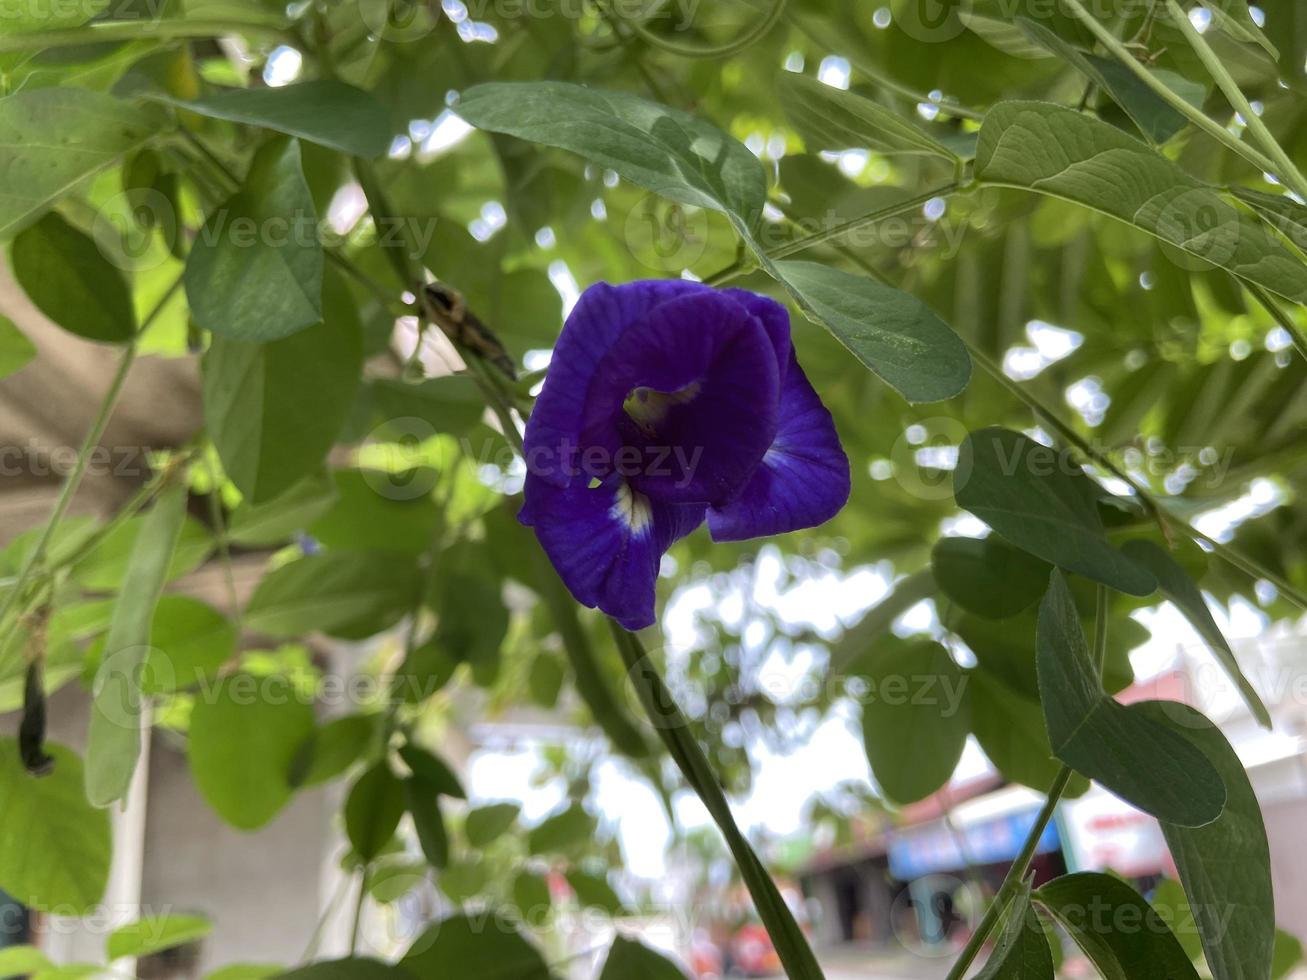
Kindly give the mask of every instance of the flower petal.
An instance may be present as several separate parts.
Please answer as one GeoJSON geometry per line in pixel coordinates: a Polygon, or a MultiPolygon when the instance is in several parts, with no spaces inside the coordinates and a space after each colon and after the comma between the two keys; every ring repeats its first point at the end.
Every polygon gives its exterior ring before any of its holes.
{"type": "Polygon", "coordinates": [[[617,286],[599,282],[586,289],[568,317],[555,349],[547,378],[526,425],[525,444],[528,469],[559,488],[567,485],[577,468],[578,443],[585,407],[598,366],[623,332],[660,303],[691,292],[712,292],[700,283],[677,280],[649,280],[617,286]]]}
{"type": "Polygon", "coordinates": [[[646,498],[615,473],[596,487],[588,486],[588,477],[581,477],[562,489],[530,473],[525,487],[527,504],[518,518],[533,529],[559,575],[580,603],[606,612],[628,630],[644,629],[655,621],[655,584],[662,555],[675,540],[689,533],[703,521],[705,509],[702,505],[670,505],[646,498]]]}
{"type": "Polygon", "coordinates": [[[850,492],[850,468],[832,419],[791,351],[780,398],[780,423],[776,438],[743,491],[726,506],[708,511],[709,530],[715,541],[731,541],[788,532],[818,525],[832,518],[847,502],[850,492]]]}

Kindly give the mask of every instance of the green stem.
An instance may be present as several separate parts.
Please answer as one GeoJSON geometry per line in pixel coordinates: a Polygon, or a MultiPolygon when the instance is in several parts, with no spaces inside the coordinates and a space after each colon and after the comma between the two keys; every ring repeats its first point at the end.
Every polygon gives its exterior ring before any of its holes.
{"type": "Polygon", "coordinates": [[[367,892],[367,867],[360,871],[359,889],[353,915],[349,952],[351,957],[356,954],[360,939],[363,914],[367,892]]]}
{"type": "MultiPolygon", "coordinates": [[[[742,52],[762,38],[774,28],[784,14],[787,0],[771,0],[771,5],[762,21],[733,41],[713,46],[696,46],[681,44],[649,30],[641,20],[632,19],[623,21],[634,33],[651,46],[680,57],[696,59],[723,59],[742,52]]],[[[600,8],[608,8],[607,0],[600,0],[600,8]]],[[[614,9],[613,16],[620,19],[620,15],[614,9]]]]}
{"type": "Polygon", "coordinates": [[[100,404],[97,414],[85,436],[73,468],[66,477],[49,519],[35,545],[23,565],[14,584],[0,605],[0,623],[3,623],[20,601],[24,588],[35,571],[41,567],[50,544],[72,501],[89,465],[90,457],[103,435],[136,356],[136,345],[134,340],[123,353],[117,370],[100,404]]]}
{"type": "Polygon", "coordinates": [[[283,39],[287,36],[283,22],[196,20],[166,19],[162,20],[105,21],[69,29],[41,31],[0,36],[0,53],[6,53],[118,41],[129,41],[145,39],[202,39],[234,34],[257,34],[283,39]]]}
{"type": "Polygon", "coordinates": [[[1285,311],[1268,291],[1258,284],[1242,280],[1238,280],[1270,315],[1289,335],[1295,348],[1303,358],[1307,361],[1307,338],[1294,320],[1285,311]]]}
{"type": "Polygon", "coordinates": [[[1157,95],[1196,126],[1263,172],[1274,172],[1276,168],[1270,159],[1229,132],[1217,122],[1190,104],[1160,80],[1131,54],[1128,48],[1089,13],[1079,0],[1062,0],[1072,14],[1088,28],[1105,48],[1157,95]]]}
{"type": "Polygon", "coordinates": [[[1233,108],[1239,112],[1252,136],[1274,163],[1280,177],[1289,187],[1301,197],[1307,198],[1307,180],[1253,108],[1236,82],[1203,36],[1195,27],[1183,9],[1173,0],[1165,0],[1166,7],[1173,20],[1233,108]]]}

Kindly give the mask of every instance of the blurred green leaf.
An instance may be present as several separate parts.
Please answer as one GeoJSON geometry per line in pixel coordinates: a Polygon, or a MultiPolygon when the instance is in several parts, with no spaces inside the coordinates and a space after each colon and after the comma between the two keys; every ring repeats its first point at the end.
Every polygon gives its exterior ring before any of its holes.
{"type": "Polygon", "coordinates": [[[8,318],[0,315],[0,380],[19,371],[36,357],[37,349],[21,330],[8,318]]]}
{"type": "Polygon", "coordinates": [[[466,817],[465,832],[469,845],[478,849],[485,848],[505,833],[516,822],[521,810],[520,805],[513,803],[499,803],[480,807],[470,810],[466,817]]]}
{"type": "Polygon", "coordinates": [[[505,922],[499,921],[490,924],[462,916],[456,916],[436,923],[416,939],[401,961],[400,966],[418,978],[433,978],[452,974],[461,977],[475,977],[479,980],[551,980],[551,974],[539,952],[505,922]]]}
{"type": "Polygon", "coordinates": [[[953,601],[972,614],[988,619],[1006,619],[1033,605],[1044,594],[1050,569],[1048,564],[992,535],[981,539],[958,537],[940,538],[932,552],[931,570],[940,588],[953,601]]]}
{"type": "Polygon", "coordinates": [[[394,624],[412,608],[418,583],[416,566],[388,553],[356,552],[311,554],[272,570],[261,580],[246,608],[245,627],[277,637],[292,637],[316,630],[347,639],[364,639],[394,624]]]}
{"type": "Polygon", "coordinates": [[[787,72],[780,76],[777,85],[780,103],[792,123],[803,138],[808,152],[829,151],[863,148],[885,154],[908,153],[939,157],[952,163],[958,159],[954,152],[936,140],[917,125],[865,97],[828,85],[813,78],[787,72]]]}
{"type": "Polygon", "coordinates": [[[984,966],[975,976],[975,980],[1053,980],[1054,974],[1052,955],[1045,932],[1031,904],[1031,887],[1029,882],[1023,882],[1005,910],[1005,923],[994,948],[984,966]]]}
{"type": "Polygon", "coordinates": [[[619,935],[614,939],[599,980],[685,980],[685,972],[660,953],[654,951],[642,943],[619,935]]]}
{"type": "Polygon", "coordinates": [[[124,957],[142,957],[194,942],[208,935],[214,926],[207,918],[190,915],[170,915],[144,919],[117,928],[109,935],[106,945],[107,958],[112,961],[124,957]]]}
{"type": "Polygon", "coordinates": [[[368,864],[377,857],[391,840],[406,809],[406,798],[403,784],[383,760],[362,773],[354,783],[345,802],[344,813],[345,829],[352,848],[360,860],[368,864]]]}

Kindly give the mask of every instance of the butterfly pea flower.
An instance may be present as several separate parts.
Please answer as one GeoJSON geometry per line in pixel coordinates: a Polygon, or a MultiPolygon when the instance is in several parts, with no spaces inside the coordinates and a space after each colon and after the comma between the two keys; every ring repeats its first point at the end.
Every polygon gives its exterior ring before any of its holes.
{"type": "Polygon", "coordinates": [[[655,584],[663,553],[705,521],[715,541],[733,541],[815,527],[835,515],[849,498],[851,473],[831,417],[801,369],[792,346],[788,311],[775,300],[740,289],[721,289],[681,280],[650,280],[615,286],[599,282],[585,291],[567,320],[525,432],[525,501],[519,520],[531,527],[568,588],[581,603],[604,611],[629,630],[644,628],[655,622],[655,584]]]}

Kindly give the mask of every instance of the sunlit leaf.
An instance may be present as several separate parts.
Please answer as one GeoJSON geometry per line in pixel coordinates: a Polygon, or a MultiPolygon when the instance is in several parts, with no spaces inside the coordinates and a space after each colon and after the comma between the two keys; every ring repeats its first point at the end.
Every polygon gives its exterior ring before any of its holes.
{"type": "Polygon", "coordinates": [[[809,77],[787,72],[780,76],[777,87],[782,107],[803,138],[809,152],[867,148],[883,154],[905,153],[930,155],[952,161],[957,159],[956,155],[918,126],[867,98],[831,86],[809,77]]]}
{"type": "Polygon", "coordinates": [[[126,957],[139,957],[146,956],[199,940],[211,932],[214,925],[206,918],[190,915],[169,915],[143,919],[120,927],[112,932],[107,939],[106,952],[110,960],[126,957]]]}

